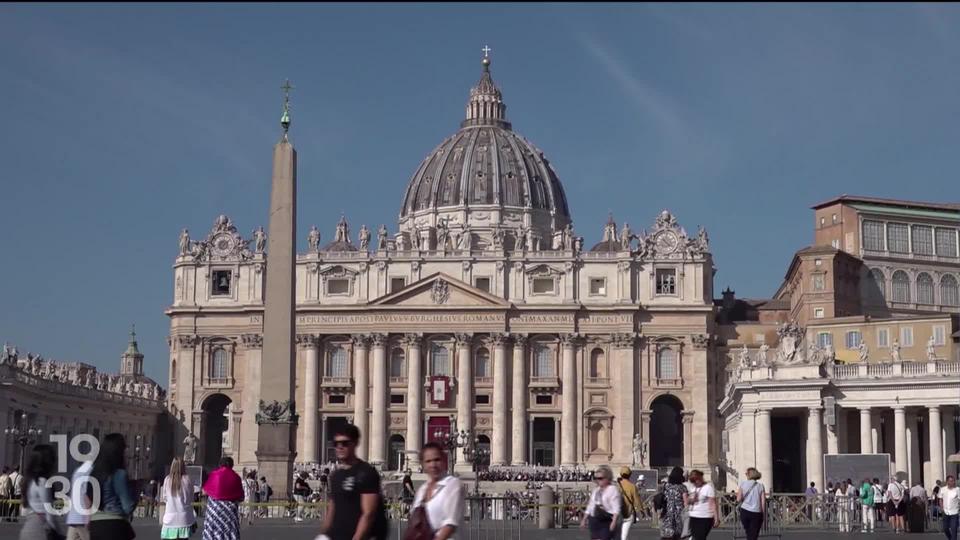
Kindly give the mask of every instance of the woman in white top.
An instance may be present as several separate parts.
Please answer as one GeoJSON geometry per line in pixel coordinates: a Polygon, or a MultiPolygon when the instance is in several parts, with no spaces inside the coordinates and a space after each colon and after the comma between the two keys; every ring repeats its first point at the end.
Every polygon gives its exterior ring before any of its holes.
{"type": "Polygon", "coordinates": [[[839,532],[850,532],[851,527],[850,522],[850,502],[847,493],[847,489],[848,485],[846,481],[842,481],[837,487],[835,493],[835,499],[838,512],[839,532]]]}
{"type": "Polygon", "coordinates": [[[177,456],[171,463],[169,475],[165,478],[161,493],[161,500],[165,503],[162,521],[161,539],[188,539],[196,529],[196,517],[193,506],[194,489],[190,478],[185,472],[181,459],[177,456]]]}
{"type": "Polygon", "coordinates": [[[429,442],[422,448],[420,457],[424,472],[429,476],[428,481],[417,490],[411,513],[411,525],[408,529],[408,535],[418,529],[412,525],[418,521],[422,526],[427,525],[432,532],[434,540],[454,540],[456,531],[462,525],[465,509],[465,497],[464,486],[459,479],[448,474],[448,466],[446,452],[442,446],[434,442],[429,442]],[[422,523],[425,517],[426,523],[422,523]]]}
{"type": "Polygon", "coordinates": [[[685,504],[689,509],[691,535],[694,540],[705,540],[713,527],[719,526],[719,514],[717,503],[716,493],[712,485],[704,482],[703,472],[694,469],[689,475],[689,480],[693,487],[685,496],[685,504]]]}
{"type": "Polygon", "coordinates": [[[765,505],[765,486],[760,482],[761,474],[756,468],[751,467],[746,470],[747,480],[740,483],[737,493],[737,500],[739,504],[740,518],[747,540],[757,540],[764,521],[765,505]]]}
{"type": "Polygon", "coordinates": [[[34,446],[22,481],[24,490],[22,505],[23,526],[19,536],[19,540],[47,540],[49,531],[54,531],[61,536],[66,536],[66,526],[61,516],[48,512],[53,501],[52,490],[45,487],[46,481],[54,474],[56,465],[56,454],[53,446],[45,443],[34,446]]]}
{"type": "Polygon", "coordinates": [[[591,540],[612,540],[618,527],[622,504],[621,495],[618,488],[612,484],[613,473],[609,466],[601,465],[595,473],[594,479],[598,484],[591,494],[590,499],[581,522],[581,528],[585,528],[589,521],[590,536],[591,540]]]}

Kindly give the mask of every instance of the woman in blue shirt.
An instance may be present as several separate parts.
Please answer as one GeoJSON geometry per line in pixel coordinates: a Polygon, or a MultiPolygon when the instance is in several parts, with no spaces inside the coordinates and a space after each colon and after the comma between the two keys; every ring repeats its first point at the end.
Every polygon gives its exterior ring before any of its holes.
{"type": "Polygon", "coordinates": [[[97,511],[90,516],[89,529],[91,540],[132,540],[136,535],[130,523],[130,518],[136,506],[136,500],[133,498],[124,461],[126,446],[123,434],[113,433],[105,436],[93,467],[90,478],[100,486],[100,503],[97,511]]]}

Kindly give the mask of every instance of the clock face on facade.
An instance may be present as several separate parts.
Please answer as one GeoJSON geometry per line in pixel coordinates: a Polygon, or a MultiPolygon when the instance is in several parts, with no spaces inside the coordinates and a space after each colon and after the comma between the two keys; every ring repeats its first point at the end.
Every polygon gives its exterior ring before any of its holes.
{"type": "Polygon", "coordinates": [[[227,256],[234,250],[234,240],[230,234],[221,234],[214,237],[211,243],[214,254],[221,256],[227,256]]]}
{"type": "Polygon", "coordinates": [[[679,246],[679,239],[676,234],[670,231],[665,231],[656,236],[656,245],[659,251],[666,253],[672,253],[679,246]]]}

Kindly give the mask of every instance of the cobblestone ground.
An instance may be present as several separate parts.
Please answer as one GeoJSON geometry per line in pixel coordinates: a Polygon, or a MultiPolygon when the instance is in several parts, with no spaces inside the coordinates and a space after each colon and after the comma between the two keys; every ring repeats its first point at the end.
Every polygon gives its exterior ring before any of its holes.
{"type": "MultiPolygon", "coordinates": [[[[532,523],[526,523],[522,530],[513,529],[508,531],[498,527],[484,527],[467,531],[456,537],[464,540],[575,540],[588,540],[588,532],[577,529],[537,530],[532,523]]],[[[319,522],[294,523],[286,520],[273,520],[257,523],[252,526],[243,525],[240,536],[245,540],[313,540],[319,532],[319,522]]],[[[874,540],[887,540],[912,538],[936,540],[946,537],[938,530],[931,530],[922,534],[898,535],[883,530],[872,534],[863,534],[859,532],[848,533],[820,530],[786,530],[782,537],[793,540],[835,540],[859,538],[874,540]]],[[[159,539],[160,527],[153,521],[138,519],[134,524],[138,539],[159,539]]],[[[628,538],[635,540],[653,540],[658,538],[657,531],[646,525],[635,525],[628,538]]],[[[8,523],[0,523],[0,540],[15,540],[18,536],[20,525],[8,523]]],[[[733,529],[719,529],[711,532],[709,538],[713,540],[733,540],[733,529]]],[[[400,540],[395,529],[390,540],[400,540]]],[[[201,538],[199,530],[194,539],[201,538]]]]}

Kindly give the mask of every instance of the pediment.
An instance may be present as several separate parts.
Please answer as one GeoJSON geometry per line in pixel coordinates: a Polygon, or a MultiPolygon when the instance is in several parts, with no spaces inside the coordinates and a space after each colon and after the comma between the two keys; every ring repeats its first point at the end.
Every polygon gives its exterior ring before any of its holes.
{"type": "Polygon", "coordinates": [[[427,307],[499,307],[506,308],[510,307],[510,303],[506,301],[443,273],[435,273],[390,294],[381,297],[371,302],[369,306],[406,306],[422,308],[427,307]]]}

